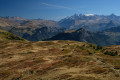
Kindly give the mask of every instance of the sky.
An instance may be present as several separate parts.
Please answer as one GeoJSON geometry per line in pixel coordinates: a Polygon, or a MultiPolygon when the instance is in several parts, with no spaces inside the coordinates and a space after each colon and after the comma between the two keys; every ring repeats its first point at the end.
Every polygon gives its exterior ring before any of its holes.
{"type": "Polygon", "coordinates": [[[113,13],[120,16],[120,0],[0,0],[0,16],[4,17],[7,16],[18,16],[23,17],[29,19],[38,19],[38,18],[42,19],[53,20],[57,21],[68,16],[71,16],[75,14],[92,14],[105,15],[109,15],[113,13]]]}

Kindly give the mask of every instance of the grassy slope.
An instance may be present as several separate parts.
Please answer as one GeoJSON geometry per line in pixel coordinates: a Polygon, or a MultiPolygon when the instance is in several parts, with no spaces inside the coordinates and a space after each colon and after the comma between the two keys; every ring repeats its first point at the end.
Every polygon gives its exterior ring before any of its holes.
{"type": "Polygon", "coordinates": [[[0,41],[9,40],[20,40],[24,41],[25,39],[19,37],[15,35],[14,35],[11,33],[1,30],[0,31],[0,41]]]}
{"type": "Polygon", "coordinates": [[[107,49],[105,46],[104,50],[100,49],[97,50],[96,48],[97,46],[87,43],[82,42],[70,41],[46,41],[40,42],[12,41],[1,41],[0,44],[0,80],[46,80],[120,80],[120,76],[119,69],[114,68],[117,64],[118,68],[120,64],[120,59],[118,55],[117,56],[113,56],[105,55],[102,53],[107,49]]]}

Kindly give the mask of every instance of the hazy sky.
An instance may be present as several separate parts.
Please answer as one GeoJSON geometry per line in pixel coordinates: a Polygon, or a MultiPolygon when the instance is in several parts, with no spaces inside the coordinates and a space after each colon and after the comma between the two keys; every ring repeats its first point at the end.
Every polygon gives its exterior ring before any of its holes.
{"type": "Polygon", "coordinates": [[[120,15],[120,0],[0,0],[0,16],[20,16],[26,18],[40,18],[44,19],[59,20],[67,16],[70,16],[76,13],[77,14],[81,14],[79,13],[86,14],[101,14],[108,15],[113,13],[119,15],[120,15]]]}

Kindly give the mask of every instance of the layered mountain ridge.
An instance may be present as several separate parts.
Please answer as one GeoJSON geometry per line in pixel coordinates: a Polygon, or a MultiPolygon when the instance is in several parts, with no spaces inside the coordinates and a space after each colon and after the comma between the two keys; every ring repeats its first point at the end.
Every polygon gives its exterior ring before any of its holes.
{"type": "Polygon", "coordinates": [[[7,17],[3,18],[5,17],[0,17],[0,29],[2,29],[10,32],[16,35],[31,41],[40,41],[45,39],[50,38],[55,35],[59,33],[64,31],[64,28],[61,28],[57,23],[57,22],[50,20],[34,19],[26,19],[19,17],[7,17]]]}
{"type": "Polygon", "coordinates": [[[108,16],[100,15],[93,15],[93,13],[91,17],[91,15],[87,16],[89,15],[80,14],[78,15],[76,14],[70,17],[65,18],[61,20],[58,22],[60,26],[65,27],[67,29],[78,29],[82,27],[84,27],[88,29],[88,30],[95,31],[99,31],[113,27],[120,25],[120,16],[115,16],[117,15],[112,14],[108,16]]]}
{"type": "Polygon", "coordinates": [[[120,16],[117,16],[113,14],[107,16],[103,15],[87,14],[82,14],[78,15],[76,14],[70,17],[65,18],[57,22],[55,21],[50,20],[36,19],[26,19],[19,17],[0,17],[0,29],[8,31],[18,36],[26,39],[31,41],[35,41],[50,40],[50,39],[52,40],[56,39],[61,40],[73,40],[77,41],[88,42],[103,46],[108,45],[119,45],[119,29],[115,30],[112,32],[111,30],[114,28],[119,27],[120,23],[120,16]],[[80,30],[81,27],[83,30],[80,30]],[[85,29],[83,29],[84,27],[85,29]]]}
{"type": "Polygon", "coordinates": [[[120,41],[119,43],[120,39],[120,27],[118,26],[119,27],[115,27],[108,29],[107,29],[103,31],[94,32],[96,31],[90,31],[85,28],[81,28],[76,30],[69,30],[59,34],[47,40],[71,40],[83,42],[87,42],[96,44],[101,46],[112,45],[120,45],[120,41]]]}

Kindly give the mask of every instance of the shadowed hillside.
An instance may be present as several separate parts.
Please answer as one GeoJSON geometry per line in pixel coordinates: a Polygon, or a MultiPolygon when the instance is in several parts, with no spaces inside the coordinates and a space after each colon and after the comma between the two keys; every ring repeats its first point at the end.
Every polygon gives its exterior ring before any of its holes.
{"type": "Polygon", "coordinates": [[[96,44],[102,46],[106,45],[110,45],[113,43],[109,42],[108,41],[110,37],[101,32],[96,32],[88,31],[88,30],[84,28],[79,28],[81,29],[75,30],[66,31],[55,36],[47,40],[72,40],[82,42],[87,42],[96,44]]]}
{"type": "Polygon", "coordinates": [[[59,34],[56,34],[58,35],[51,37],[53,38],[47,39],[50,40],[72,40],[82,42],[87,42],[102,46],[113,45],[120,45],[120,26],[116,27],[114,27],[107,29],[103,31],[96,32],[94,31],[90,31],[85,28],[81,28],[76,30],[71,30],[65,31],[59,34]]]}

